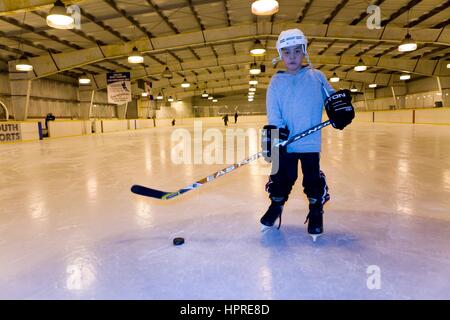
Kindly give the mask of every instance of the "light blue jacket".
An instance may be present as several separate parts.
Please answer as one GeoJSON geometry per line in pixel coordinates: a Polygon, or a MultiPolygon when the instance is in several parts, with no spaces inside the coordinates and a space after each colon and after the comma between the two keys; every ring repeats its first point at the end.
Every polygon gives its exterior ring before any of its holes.
{"type": "MultiPolygon", "coordinates": [[[[266,102],[268,124],[280,127],[287,127],[290,132],[290,137],[294,135],[302,132],[320,123],[322,119],[322,113],[324,101],[327,96],[324,89],[330,94],[335,92],[327,80],[323,73],[306,65],[295,74],[279,72],[272,77],[267,91],[266,102]]],[[[321,152],[321,130],[310,135],[291,144],[287,147],[288,152],[296,152],[300,153],[315,152],[321,152]]]]}

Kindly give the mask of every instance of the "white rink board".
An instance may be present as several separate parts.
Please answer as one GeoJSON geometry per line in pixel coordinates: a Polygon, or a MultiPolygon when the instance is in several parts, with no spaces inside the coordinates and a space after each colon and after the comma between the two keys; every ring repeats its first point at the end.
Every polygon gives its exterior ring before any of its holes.
{"type": "Polygon", "coordinates": [[[49,137],[53,138],[58,137],[63,137],[83,135],[86,130],[84,121],[73,121],[67,120],[69,121],[48,121],[48,127],[49,137]]]}
{"type": "Polygon", "coordinates": [[[397,110],[395,111],[381,111],[375,112],[375,121],[373,122],[382,122],[403,123],[413,123],[413,110],[397,110]]]}
{"type": "Polygon", "coordinates": [[[39,140],[39,135],[38,122],[21,122],[20,124],[22,141],[30,141],[39,140]]]}
{"type": "Polygon", "coordinates": [[[373,122],[373,112],[356,112],[355,115],[355,121],[368,122],[373,122]]]}
{"type": "Polygon", "coordinates": [[[415,122],[418,123],[425,123],[432,124],[430,123],[439,124],[450,124],[450,108],[440,108],[438,109],[427,109],[421,110],[419,109],[415,111],[415,122]]]}
{"type": "Polygon", "coordinates": [[[103,133],[110,132],[123,131],[127,131],[128,129],[128,120],[102,120],[102,131],[103,133]]]}
{"type": "Polygon", "coordinates": [[[136,129],[154,128],[154,124],[152,119],[136,119],[136,129]]]}

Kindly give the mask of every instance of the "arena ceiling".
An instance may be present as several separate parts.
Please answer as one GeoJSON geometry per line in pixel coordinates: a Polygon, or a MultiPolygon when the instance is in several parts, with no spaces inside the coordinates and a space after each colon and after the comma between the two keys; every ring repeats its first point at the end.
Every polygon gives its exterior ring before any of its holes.
{"type": "Polygon", "coordinates": [[[308,51],[314,66],[330,77],[334,73],[347,82],[362,86],[375,82],[382,86],[392,85],[401,73],[410,72],[413,79],[432,76],[449,76],[450,33],[448,26],[450,19],[450,0],[378,0],[372,1],[350,0],[280,0],[279,12],[271,16],[256,16],[251,13],[252,0],[105,0],[63,1],[66,5],[75,4],[81,9],[81,29],[65,30],[54,29],[46,25],[46,16],[53,5],[53,0],[0,0],[0,63],[4,70],[24,53],[34,67],[32,78],[41,78],[61,74],[75,79],[84,74],[89,74],[98,90],[106,87],[105,72],[131,70],[133,80],[150,79],[154,86],[181,96],[193,95],[205,89],[213,89],[224,94],[248,89],[250,63],[254,62],[265,65],[265,71],[258,76],[259,87],[267,87],[270,78],[277,70],[270,61],[277,56],[275,45],[278,34],[283,30],[296,27],[303,30],[309,41],[308,51]],[[379,29],[369,29],[366,24],[368,16],[367,7],[372,4],[380,7],[381,19],[379,29]],[[419,47],[413,52],[400,53],[397,48],[408,31],[416,41],[419,47]],[[253,58],[248,51],[257,38],[267,50],[266,56],[253,58]],[[144,64],[130,65],[127,58],[134,46],[145,56],[144,64]],[[353,68],[361,58],[368,67],[366,72],[355,72],[353,68]],[[173,79],[164,79],[161,75],[167,66],[173,75],[173,79]],[[188,90],[179,86],[185,77],[192,85],[188,90]]]}

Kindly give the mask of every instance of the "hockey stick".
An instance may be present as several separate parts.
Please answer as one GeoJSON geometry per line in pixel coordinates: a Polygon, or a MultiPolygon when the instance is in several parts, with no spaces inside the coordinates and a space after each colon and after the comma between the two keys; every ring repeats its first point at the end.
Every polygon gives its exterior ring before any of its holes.
{"type": "MultiPolygon", "coordinates": [[[[158,199],[166,200],[170,199],[187,192],[193,190],[230,172],[240,167],[252,162],[256,160],[262,156],[262,152],[259,152],[243,160],[218,171],[191,184],[186,187],[174,192],[167,192],[155,189],[150,188],[140,185],[133,185],[131,189],[133,193],[141,195],[158,199]]],[[[276,144],[276,147],[282,146],[286,146],[315,132],[329,125],[330,125],[330,121],[328,120],[300,133],[293,136],[287,140],[280,143],[276,144]]]]}

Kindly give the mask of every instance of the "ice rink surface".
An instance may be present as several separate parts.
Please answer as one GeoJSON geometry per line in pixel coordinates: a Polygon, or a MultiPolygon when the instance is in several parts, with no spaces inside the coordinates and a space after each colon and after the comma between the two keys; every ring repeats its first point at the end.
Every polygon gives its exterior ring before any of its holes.
{"type": "MultiPolygon", "coordinates": [[[[326,174],[332,200],[325,206],[324,235],[314,244],[306,232],[307,203],[299,179],[285,208],[282,229],[260,233],[259,219],[270,203],[264,188],[268,166],[261,162],[243,167],[201,187],[169,201],[156,200],[132,194],[129,187],[136,183],[172,192],[227,165],[220,164],[174,165],[171,160],[171,127],[50,140],[0,146],[0,299],[361,299],[450,299],[450,126],[394,124],[354,123],[342,132],[330,127],[323,129],[322,169],[326,174]],[[173,237],[185,237],[185,245],[173,246],[173,237]]],[[[251,126],[239,125],[244,130],[251,126]]]]}

